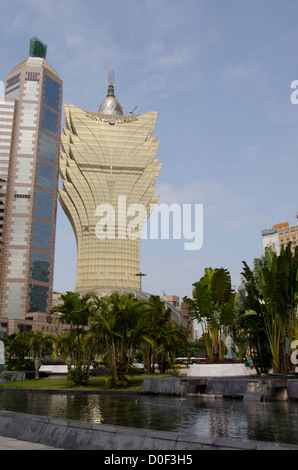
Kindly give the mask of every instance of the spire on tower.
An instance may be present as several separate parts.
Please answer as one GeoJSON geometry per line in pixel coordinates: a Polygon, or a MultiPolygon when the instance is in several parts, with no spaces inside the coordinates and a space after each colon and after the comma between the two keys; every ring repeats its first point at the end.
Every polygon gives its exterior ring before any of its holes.
{"type": "Polygon", "coordinates": [[[124,115],[122,107],[117,99],[116,100],[114,89],[114,83],[115,77],[114,73],[112,69],[110,69],[108,76],[108,90],[106,98],[104,99],[99,108],[98,112],[103,114],[116,115],[124,115]]]}
{"type": "Polygon", "coordinates": [[[115,76],[113,71],[112,69],[109,71],[108,80],[109,85],[113,85],[114,84],[115,76]]]}

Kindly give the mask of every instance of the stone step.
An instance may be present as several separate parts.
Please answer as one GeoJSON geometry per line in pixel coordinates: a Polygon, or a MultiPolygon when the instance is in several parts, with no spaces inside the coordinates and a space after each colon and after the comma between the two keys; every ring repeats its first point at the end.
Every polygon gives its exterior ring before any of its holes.
{"type": "Polygon", "coordinates": [[[261,401],[263,397],[263,392],[246,392],[243,397],[243,401],[261,401]]]}

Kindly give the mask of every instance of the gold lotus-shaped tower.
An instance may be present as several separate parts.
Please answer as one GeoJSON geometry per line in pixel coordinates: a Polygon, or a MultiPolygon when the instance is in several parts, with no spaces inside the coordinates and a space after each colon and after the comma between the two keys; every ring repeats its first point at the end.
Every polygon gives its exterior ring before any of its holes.
{"type": "Polygon", "coordinates": [[[60,172],[63,187],[59,192],[60,202],[73,228],[77,244],[77,270],[76,291],[81,292],[89,291],[128,290],[141,290],[140,263],[140,237],[134,238],[129,236],[119,237],[117,232],[119,211],[117,210],[119,199],[126,201],[126,207],[139,203],[146,208],[147,218],[158,200],[155,183],[161,167],[156,156],[159,144],[153,133],[157,116],[156,111],[138,115],[124,115],[122,107],[114,95],[113,76],[111,71],[109,77],[108,94],[101,104],[97,113],[85,111],[72,105],[65,105],[65,124],[61,138],[60,172]],[[104,204],[115,207],[115,237],[102,239],[97,236],[96,227],[99,220],[97,207],[104,204]]]}

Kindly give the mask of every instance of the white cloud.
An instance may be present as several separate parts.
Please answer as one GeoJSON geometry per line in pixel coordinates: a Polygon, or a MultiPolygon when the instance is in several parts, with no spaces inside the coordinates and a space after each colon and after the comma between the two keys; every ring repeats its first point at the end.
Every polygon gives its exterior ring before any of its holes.
{"type": "Polygon", "coordinates": [[[164,202],[168,204],[175,203],[181,204],[186,203],[196,203],[200,204],[218,201],[219,199],[223,197],[223,184],[219,182],[197,180],[191,182],[184,186],[179,188],[175,187],[169,183],[162,183],[158,185],[158,192],[161,196],[160,198],[160,202],[164,202]]]}
{"type": "Polygon", "coordinates": [[[235,164],[241,168],[241,167],[245,170],[259,164],[261,159],[267,158],[268,151],[262,144],[256,143],[241,148],[235,160],[235,164]]]}
{"type": "Polygon", "coordinates": [[[239,214],[235,217],[229,218],[226,223],[221,226],[221,231],[228,233],[230,232],[239,234],[237,236],[245,232],[253,230],[256,234],[256,228],[258,227],[263,228],[264,222],[264,214],[244,214],[239,211],[239,214]]]}
{"type": "Polygon", "coordinates": [[[159,55],[154,62],[154,65],[162,69],[169,70],[175,68],[186,66],[187,64],[191,62],[192,58],[192,51],[188,48],[176,50],[159,55]]]}
{"type": "Polygon", "coordinates": [[[219,82],[225,83],[229,83],[237,81],[248,80],[257,80],[260,74],[259,67],[257,64],[244,62],[246,63],[230,64],[226,65],[219,75],[219,82]]]}

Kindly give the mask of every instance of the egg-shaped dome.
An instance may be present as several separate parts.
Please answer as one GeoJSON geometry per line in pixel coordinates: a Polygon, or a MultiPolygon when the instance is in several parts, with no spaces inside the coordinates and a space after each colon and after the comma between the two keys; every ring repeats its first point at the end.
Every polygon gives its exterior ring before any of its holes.
{"type": "Polygon", "coordinates": [[[107,96],[101,104],[99,108],[98,113],[112,115],[124,115],[122,107],[119,102],[116,98],[115,96],[107,96]]]}
{"type": "Polygon", "coordinates": [[[124,115],[123,109],[121,105],[115,96],[114,91],[113,80],[114,82],[114,75],[112,69],[109,74],[109,81],[108,92],[106,97],[101,104],[98,110],[98,113],[110,115],[124,115]]]}

